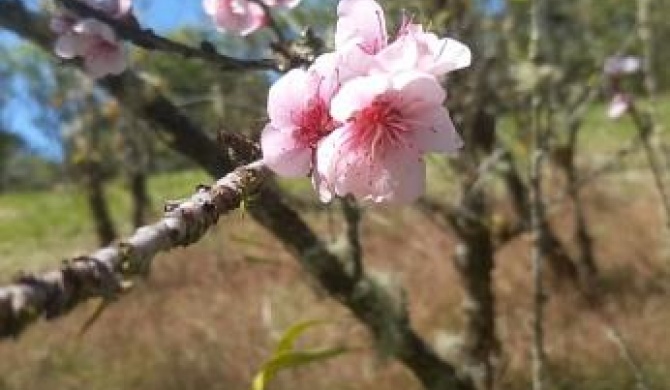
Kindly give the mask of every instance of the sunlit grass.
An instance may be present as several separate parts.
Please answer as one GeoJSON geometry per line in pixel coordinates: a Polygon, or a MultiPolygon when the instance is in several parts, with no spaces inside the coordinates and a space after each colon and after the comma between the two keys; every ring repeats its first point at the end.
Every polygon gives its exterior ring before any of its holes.
{"type": "MultiPolygon", "coordinates": [[[[72,185],[63,185],[48,191],[40,191],[0,194],[0,273],[6,278],[8,272],[13,272],[19,269],[34,269],[57,264],[59,260],[78,255],[97,246],[93,222],[89,214],[85,196],[79,187],[72,185]]],[[[190,195],[197,184],[210,182],[209,177],[201,171],[193,170],[156,175],[149,180],[149,189],[152,200],[152,207],[155,216],[161,210],[165,200],[182,198],[190,195]]],[[[105,189],[111,213],[121,233],[128,233],[130,229],[130,199],[123,180],[117,180],[108,184],[105,189]]]]}

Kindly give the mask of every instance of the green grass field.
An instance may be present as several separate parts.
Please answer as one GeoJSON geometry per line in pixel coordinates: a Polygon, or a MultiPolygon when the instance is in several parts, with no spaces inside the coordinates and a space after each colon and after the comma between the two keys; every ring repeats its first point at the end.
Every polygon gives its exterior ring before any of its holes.
{"type": "MultiPolygon", "coordinates": [[[[49,191],[12,193],[0,194],[0,273],[5,280],[8,273],[20,270],[33,270],[55,265],[62,259],[78,255],[95,248],[96,244],[95,233],[84,195],[73,185],[64,185],[49,191]]],[[[152,176],[149,183],[149,189],[156,217],[162,208],[164,201],[183,198],[190,195],[197,184],[210,182],[211,178],[200,171],[194,170],[152,176]]],[[[106,192],[111,212],[120,231],[127,234],[130,230],[130,199],[122,181],[113,181],[106,186],[106,192]]]]}

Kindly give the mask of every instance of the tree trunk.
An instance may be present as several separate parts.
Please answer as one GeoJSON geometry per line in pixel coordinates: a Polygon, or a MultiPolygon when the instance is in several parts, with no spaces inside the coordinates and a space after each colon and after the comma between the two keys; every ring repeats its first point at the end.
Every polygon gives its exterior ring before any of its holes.
{"type": "MultiPolygon", "coordinates": [[[[464,367],[472,378],[477,389],[482,390],[488,390],[494,388],[496,363],[500,348],[495,329],[495,302],[492,284],[492,277],[494,266],[494,249],[491,237],[490,227],[471,218],[459,218],[452,221],[460,241],[456,248],[454,259],[455,268],[459,273],[464,295],[463,304],[463,310],[465,318],[465,325],[463,337],[464,345],[463,352],[465,360],[464,367]]],[[[485,213],[484,200],[484,195],[480,193],[475,195],[470,195],[463,202],[462,207],[481,216],[485,213]]]]}
{"type": "MultiPolygon", "coordinates": [[[[544,217],[539,222],[543,231],[545,232],[547,262],[555,281],[559,284],[565,281],[577,282],[579,274],[577,267],[563,244],[556,235],[547,219],[544,217]]],[[[529,195],[529,189],[516,168],[513,157],[509,151],[504,156],[507,167],[504,171],[503,176],[504,181],[511,198],[514,209],[519,219],[520,226],[517,230],[526,232],[530,230],[530,220],[531,222],[529,195]]]]}
{"type": "Polygon", "coordinates": [[[117,237],[115,226],[110,214],[108,205],[104,193],[103,183],[100,171],[98,165],[92,161],[85,164],[85,187],[87,199],[90,211],[94,221],[99,242],[103,247],[114,241],[117,237]]]}
{"type": "Polygon", "coordinates": [[[143,226],[146,222],[150,207],[151,204],[147,189],[147,178],[145,172],[137,170],[130,173],[130,187],[132,202],[132,216],[133,226],[136,228],[143,226]]]}

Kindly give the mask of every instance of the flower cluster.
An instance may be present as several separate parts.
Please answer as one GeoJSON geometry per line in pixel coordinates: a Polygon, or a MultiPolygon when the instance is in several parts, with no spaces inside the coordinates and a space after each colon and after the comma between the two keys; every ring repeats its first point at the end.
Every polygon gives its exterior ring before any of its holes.
{"type": "Polygon", "coordinates": [[[606,59],[603,70],[609,80],[611,91],[611,98],[608,110],[608,116],[613,119],[621,117],[624,113],[628,112],[633,103],[633,97],[625,92],[621,85],[621,80],[623,76],[634,74],[640,72],[642,63],[640,58],[631,56],[614,56],[606,59]]]}
{"type": "MultiPolygon", "coordinates": [[[[267,24],[267,16],[265,11],[260,4],[252,0],[203,0],[203,7],[206,13],[211,16],[216,26],[220,30],[239,34],[245,36],[259,29],[267,24]]],[[[268,7],[294,8],[301,0],[262,0],[263,4],[268,7]]]]}
{"type": "Polygon", "coordinates": [[[268,100],[269,124],[262,130],[261,143],[265,164],[280,175],[297,177],[310,175],[321,200],[327,202],[336,196],[352,195],[363,201],[406,203],[414,200],[425,191],[425,164],[422,156],[430,152],[455,153],[463,144],[444,106],[446,94],[438,79],[451,71],[469,66],[472,57],[468,47],[453,39],[438,37],[406,17],[393,38],[387,34],[383,9],[373,0],[341,0],[338,6],[338,19],[335,37],[335,51],[320,56],[309,69],[293,69],[276,82],[270,89],[268,100]]]}
{"type": "MultiPolygon", "coordinates": [[[[51,29],[59,35],[55,44],[55,51],[58,56],[67,59],[78,57],[83,58],[85,71],[93,78],[98,78],[113,74],[121,74],[127,68],[127,60],[122,44],[118,39],[111,27],[93,18],[79,18],[69,13],[64,13],[51,18],[51,29]]],[[[82,0],[89,6],[106,13],[112,17],[119,19],[127,17],[131,10],[131,0],[82,0]]]]}

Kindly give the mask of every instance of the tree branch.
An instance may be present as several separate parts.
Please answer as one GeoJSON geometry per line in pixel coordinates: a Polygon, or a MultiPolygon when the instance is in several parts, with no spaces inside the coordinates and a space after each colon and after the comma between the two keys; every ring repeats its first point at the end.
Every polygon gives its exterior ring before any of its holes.
{"type": "Polygon", "coordinates": [[[275,62],[269,59],[239,59],[217,53],[215,49],[211,44],[204,42],[201,48],[194,48],[157,35],[152,30],[140,28],[134,21],[130,23],[126,20],[113,18],[105,13],[77,0],[56,0],[68,9],[83,17],[91,17],[99,20],[110,26],[119,37],[147,50],[154,50],[177,54],[186,58],[195,58],[215,64],[222,70],[277,70],[275,62]]]}
{"type": "Polygon", "coordinates": [[[92,254],[76,258],[68,262],[59,270],[39,275],[20,276],[14,284],[0,288],[0,338],[19,335],[29,324],[43,316],[50,319],[66,314],[78,304],[92,297],[112,298],[121,292],[123,278],[146,273],[154,257],[160,252],[195,243],[216,223],[221,215],[237,208],[247,195],[257,189],[266,173],[261,164],[255,163],[238,169],[219,180],[211,187],[201,186],[191,198],[168,210],[159,222],[137,229],[132,236],[113,245],[100,249],[92,254]]]}

